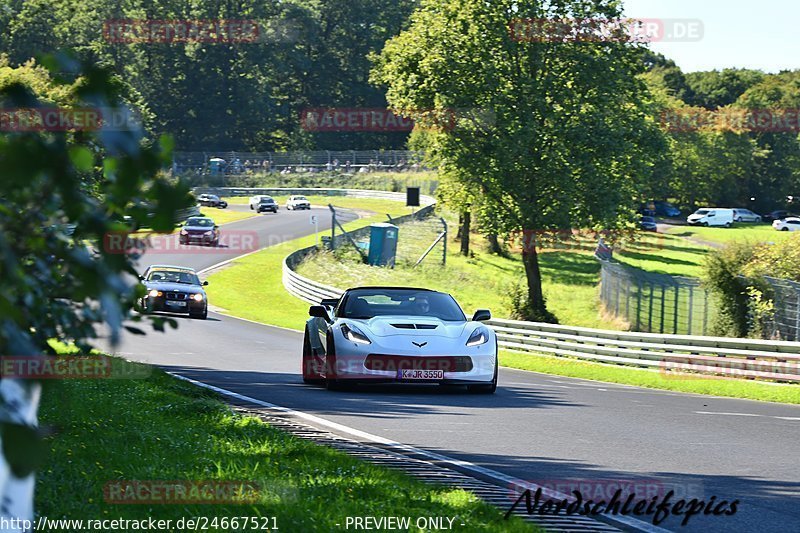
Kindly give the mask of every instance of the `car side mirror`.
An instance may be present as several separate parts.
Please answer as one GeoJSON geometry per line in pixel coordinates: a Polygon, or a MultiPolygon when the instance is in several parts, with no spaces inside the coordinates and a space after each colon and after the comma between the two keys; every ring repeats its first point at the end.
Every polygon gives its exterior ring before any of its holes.
{"type": "Polygon", "coordinates": [[[472,321],[487,321],[491,319],[491,314],[490,310],[486,309],[478,309],[473,316],[472,321]]]}
{"type": "Polygon", "coordinates": [[[209,284],[209,282],[207,281],[205,281],[201,284],[204,286],[208,286],[209,284]]]}
{"type": "Polygon", "coordinates": [[[326,322],[330,322],[331,318],[329,313],[326,307],[322,305],[313,305],[309,307],[309,316],[326,320],[326,322]]]}
{"type": "Polygon", "coordinates": [[[214,229],[218,229],[219,227],[219,225],[214,225],[214,229]]]}
{"type": "Polygon", "coordinates": [[[145,279],[143,275],[139,275],[138,278],[139,280],[144,281],[145,279]]]}
{"type": "Polygon", "coordinates": [[[337,298],[327,298],[320,301],[320,305],[332,308],[334,308],[338,305],[339,299],[337,298]]]}

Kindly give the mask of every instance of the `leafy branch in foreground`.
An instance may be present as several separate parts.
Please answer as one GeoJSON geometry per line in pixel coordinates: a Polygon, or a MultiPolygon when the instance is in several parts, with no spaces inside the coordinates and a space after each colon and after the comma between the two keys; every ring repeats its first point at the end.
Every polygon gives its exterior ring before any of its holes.
{"type": "MultiPolygon", "coordinates": [[[[0,107],[7,113],[0,138],[0,278],[4,284],[0,296],[0,353],[4,357],[34,357],[53,353],[52,340],[73,344],[82,351],[88,351],[101,330],[115,343],[121,332],[127,320],[142,320],[131,313],[141,291],[131,257],[103,245],[110,234],[146,225],[157,231],[172,231],[176,210],[191,205],[187,186],[167,183],[157,173],[170,160],[171,142],[167,137],[152,146],[142,142],[143,132],[132,121],[123,127],[109,122],[76,124],[21,123],[20,116],[35,117],[48,113],[73,117],[86,112],[126,114],[123,83],[104,69],[80,64],[66,55],[42,57],[40,66],[30,63],[16,69],[0,67],[0,107]]],[[[37,465],[38,436],[36,414],[41,388],[37,381],[7,375],[0,379],[0,418],[3,458],[8,464],[0,483],[4,515],[25,519],[32,511],[33,471],[37,465]]],[[[163,322],[154,322],[155,327],[163,329],[163,322]]]]}

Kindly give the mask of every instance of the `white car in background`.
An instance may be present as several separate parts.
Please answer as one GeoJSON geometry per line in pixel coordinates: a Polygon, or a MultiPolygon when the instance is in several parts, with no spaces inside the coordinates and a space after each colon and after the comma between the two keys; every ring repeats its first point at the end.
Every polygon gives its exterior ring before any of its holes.
{"type": "Polygon", "coordinates": [[[703,208],[698,210],[687,218],[688,225],[727,227],[732,227],[734,220],[734,210],[729,208],[703,208]]]}
{"type": "Polygon", "coordinates": [[[734,211],[734,218],[735,222],[762,222],[762,217],[748,209],[740,208],[735,208],[734,211]]]}
{"type": "Polygon", "coordinates": [[[784,219],[775,220],[772,224],[773,228],[779,231],[796,231],[800,230],[800,218],[796,217],[788,217],[784,219]]]}
{"type": "Polygon", "coordinates": [[[311,206],[310,202],[305,196],[299,195],[290,196],[286,204],[286,209],[289,210],[307,209],[310,210],[311,206]]]}

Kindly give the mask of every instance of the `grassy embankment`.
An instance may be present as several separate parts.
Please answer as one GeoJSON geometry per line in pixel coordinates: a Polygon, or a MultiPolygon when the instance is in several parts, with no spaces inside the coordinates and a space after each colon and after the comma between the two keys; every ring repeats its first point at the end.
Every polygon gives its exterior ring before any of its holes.
{"type": "MultiPolygon", "coordinates": [[[[274,517],[278,531],[342,531],[347,516],[455,517],[454,526],[463,531],[531,531],[536,529],[517,520],[503,521],[501,511],[481,502],[467,492],[428,485],[401,474],[357,460],[335,450],[294,437],[254,418],[235,415],[212,394],[154,369],[147,379],[114,379],[70,380],[47,384],[40,411],[41,424],[56,428],[59,433],[46,439],[49,456],[37,477],[36,512],[51,519],[172,519],[173,526],[160,531],[186,531],[175,527],[177,519],[193,517],[274,517]],[[138,480],[197,483],[230,482],[254,487],[255,497],[248,502],[182,503],[177,501],[148,503],[112,503],[105,501],[104,488],[108,482],[132,482],[138,480]]],[[[234,531],[238,528],[220,525],[207,531],[234,531]]]]}

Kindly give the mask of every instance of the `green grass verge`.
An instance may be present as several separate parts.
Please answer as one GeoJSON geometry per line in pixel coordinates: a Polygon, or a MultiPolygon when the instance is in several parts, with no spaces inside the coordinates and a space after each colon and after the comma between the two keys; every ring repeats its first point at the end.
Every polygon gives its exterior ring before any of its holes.
{"type": "Polygon", "coordinates": [[[695,244],[684,238],[670,234],[657,233],[659,234],[645,233],[639,241],[626,245],[619,252],[615,252],[614,257],[617,261],[649,272],[666,274],[676,276],[699,277],[703,270],[703,263],[708,252],[708,248],[701,245],[695,244]]]}
{"type": "MultiPolygon", "coordinates": [[[[455,224],[450,224],[451,231],[446,268],[441,265],[441,243],[418,268],[412,265],[433,241],[439,229],[432,230],[432,223],[425,222],[417,224],[404,224],[399,230],[398,249],[400,261],[395,269],[373,267],[362,264],[347,254],[320,253],[306,260],[297,270],[300,274],[323,283],[345,288],[349,286],[376,285],[419,286],[451,293],[466,311],[470,312],[477,308],[490,308],[497,317],[508,317],[512,311],[511,293],[525,286],[524,267],[519,254],[510,254],[506,257],[483,252],[484,242],[479,236],[473,236],[471,257],[460,256],[458,244],[453,241],[455,224]],[[409,242],[417,244],[404,250],[409,242]]],[[[623,323],[601,316],[597,295],[600,267],[589,248],[585,250],[543,252],[539,255],[545,293],[549,309],[554,312],[562,323],[609,329],[621,329],[625,327],[623,323]]]]}
{"type": "MultiPolygon", "coordinates": [[[[347,516],[437,516],[456,517],[457,528],[466,531],[531,531],[535,528],[517,520],[503,521],[501,512],[466,492],[423,484],[406,476],[354,459],[340,452],[299,439],[253,418],[234,415],[212,394],[154,369],[149,378],[136,380],[73,380],[47,384],[40,411],[41,424],[56,427],[60,433],[47,439],[49,458],[37,477],[36,512],[51,519],[179,519],[183,517],[275,517],[278,531],[331,531],[343,529],[347,516]],[[181,504],[114,504],[105,502],[103,489],[108,482],[138,480],[202,482],[248,482],[258,487],[255,501],[247,503],[181,504]]],[[[211,527],[208,531],[234,531],[232,527],[211,527]]],[[[160,531],[179,531],[174,526],[160,531]]]]}
{"type": "Polygon", "coordinates": [[[794,404],[800,404],[800,386],[789,384],[776,384],[745,380],[708,377],[697,375],[671,375],[655,371],[589,362],[553,356],[501,351],[500,362],[503,366],[549,374],[657,389],[681,392],[794,404]]]}

